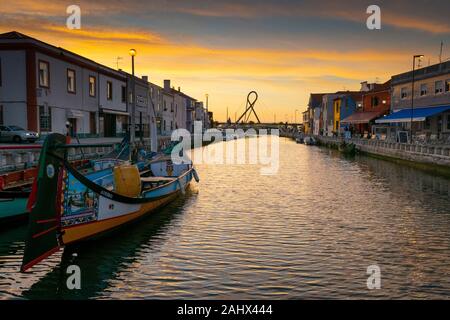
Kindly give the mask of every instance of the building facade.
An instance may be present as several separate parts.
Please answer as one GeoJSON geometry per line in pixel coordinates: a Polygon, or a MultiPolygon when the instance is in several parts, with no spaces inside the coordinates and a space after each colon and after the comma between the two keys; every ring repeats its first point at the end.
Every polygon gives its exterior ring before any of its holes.
{"type": "Polygon", "coordinates": [[[341,121],[343,124],[352,126],[355,133],[359,134],[366,137],[372,134],[374,124],[376,119],[389,113],[390,112],[391,98],[391,93],[390,80],[382,84],[362,82],[361,85],[362,99],[362,109],[358,107],[357,111],[341,121]]]}
{"type": "Polygon", "coordinates": [[[149,85],[149,92],[150,102],[155,111],[157,132],[158,135],[162,135],[162,123],[163,101],[163,88],[155,84],[150,82],[149,85]]]}
{"type": "Polygon", "coordinates": [[[344,93],[340,93],[337,98],[335,98],[333,103],[334,107],[334,117],[333,122],[334,124],[333,129],[336,134],[341,132],[345,129],[350,129],[350,125],[346,119],[355,113],[362,110],[362,92],[355,91],[355,92],[348,91],[344,93]]]}
{"type": "Polygon", "coordinates": [[[413,138],[429,140],[447,140],[450,136],[450,61],[448,61],[416,70],[414,76],[414,93],[413,90],[413,76],[412,71],[393,76],[391,80],[392,89],[391,108],[392,114],[376,121],[381,124],[389,124],[412,132],[413,138]]]}
{"type": "Polygon", "coordinates": [[[310,94],[310,96],[308,104],[308,109],[310,112],[310,122],[309,126],[311,133],[311,134],[318,135],[321,133],[322,129],[322,122],[321,115],[322,103],[323,93],[318,94],[314,93],[315,94],[310,94]]]}
{"type": "Polygon", "coordinates": [[[308,109],[302,113],[303,125],[305,135],[306,134],[311,134],[310,129],[310,110],[308,109]]]}
{"type": "MultiPolygon", "coordinates": [[[[172,131],[178,128],[193,129],[193,120],[202,113],[195,108],[196,100],[178,90],[171,88],[170,80],[165,80],[163,88],[148,81],[148,77],[137,78],[121,70],[115,70],[69,51],[46,43],[17,32],[0,34],[0,124],[18,126],[44,134],[55,132],[84,138],[89,137],[122,137],[129,131],[132,106],[135,106],[136,137],[149,138],[153,126],[157,128],[156,133],[162,136],[170,136],[172,131]],[[135,102],[132,94],[133,84],[135,89],[135,102]]],[[[200,118],[205,119],[204,115],[200,118]]]]}
{"type": "Polygon", "coordinates": [[[0,62],[1,66],[0,105],[1,119],[5,125],[17,125],[27,129],[41,133],[54,132],[67,133],[66,123],[70,123],[70,134],[81,136],[115,136],[122,133],[126,126],[128,116],[127,105],[127,78],[120,72],[101,65],[88,59],[68,51],[16,32],[11,32],[0,35],[0,62]]]}

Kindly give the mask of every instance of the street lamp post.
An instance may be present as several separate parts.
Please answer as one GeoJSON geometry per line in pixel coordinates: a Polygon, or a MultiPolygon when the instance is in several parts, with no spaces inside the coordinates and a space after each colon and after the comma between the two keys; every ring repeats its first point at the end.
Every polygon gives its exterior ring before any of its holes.
{"type": "Polygon", "coordinates": [[[132,89],[131,87],[132,92],[131,103],[131,112],[130,131],[130,140],[132,147],[134,147],[135,141],[135,57],[137,53],[135,49],[131,49],[130,48],[129,53],[132,59],[132,79],[131,83],[132,89]]]}
{"type": "Polygon", "coordinates": [[[414,111],[414,93],[415,75],[415,63],[416,59],[419,59],[424,57],[424,55],[414,55],[413,58],[413,62],[412,81],[412,86],[411,105],[411,112],[410,131],[410,143],[412,143],[413,131],[413,121],[414,115],[413,117],[414,111]]]}

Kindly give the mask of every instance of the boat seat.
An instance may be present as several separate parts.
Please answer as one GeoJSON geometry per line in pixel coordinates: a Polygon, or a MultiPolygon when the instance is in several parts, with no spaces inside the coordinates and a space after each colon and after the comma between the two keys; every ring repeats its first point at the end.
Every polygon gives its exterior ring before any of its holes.
{"type": "Polygon", "coordinates": [[[141,182],[145,183],[149,183],[166,182],[170,182],[176,179],[177,178],[167,177],[141,177],[141,182]]]}

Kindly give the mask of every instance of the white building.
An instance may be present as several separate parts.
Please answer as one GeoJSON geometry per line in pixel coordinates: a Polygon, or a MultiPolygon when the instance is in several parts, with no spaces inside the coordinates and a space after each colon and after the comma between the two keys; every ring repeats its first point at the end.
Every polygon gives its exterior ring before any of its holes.
{"type": "Polygon", "coordinates": [[[1,114],[0,118],[6,125],[16,125],[42,133],[51,132],[66,133],[66,122],[70,122],[72,134],[77,133],[80,137],[93,136],[116,136],[126,132],[128,119],[127,104],[127,79],[122,73],[63,49],[50,45],[17,32],[10,32],[0,35],[0,65],[1,75],[0,96],[1,114]]]}
{"type": "Polygon", "coordinates": [[[411,71],[393,76],[391,80],[391,108],[392,114],[376,120],[376,123],[396,128],[399,130],[410,130],[413,135],[413,139],[418,139],[418,141],[437,141],[437,143],[446,143],[450,141],[450,61],[440,63],[415,70],[414,77],[414,93],[413,90],[413,72],[411,71]]]}
{"type": "Polygon", "coordinates": [[[175,120],[175,128],[177,129],[181,128],[186,129],[186,105],[184,96],[181,91],[180,87],[176,90],[172,89],[172,92],[174,96],[174,102],[175,106],[174,110],[175,112],[174,116],[175,120]]]}
{"type": "MultiPolygon", "coordinates": [[[[134,82],[136,96],[135,107],[136,137],[148,138],[154,125],[158,135],[169,136],[177,128],[193,129],[193,121],[196,117],[195,100],[182,92],[171,87],[170,80],[165,80],[163,88],[148,81],[148,77],[136,78],[121,70],[115,70],[78,55],[74,53],[16,32],[0,34],[0,124],[16,125],[41,133],[55,132],[67,134],[66,121],[71,124],[71,134],[80,137],[122,137],[129,129],[132,100],[132,86],[134,82]]],[[[198,116],[204,121],[206,117],[202,106],[202,111],[197,110],[198,116]]]]}
{"type": "Polygon", "coordinates": [[[161,114],[162,126],[161,134],[165,136],[170,136],[172,131],[175,129],[175,121],[174,96],[171,89],[170,84],[170,80],[164,80],[164,88],[162,94],[162,110],[161,114]]]}

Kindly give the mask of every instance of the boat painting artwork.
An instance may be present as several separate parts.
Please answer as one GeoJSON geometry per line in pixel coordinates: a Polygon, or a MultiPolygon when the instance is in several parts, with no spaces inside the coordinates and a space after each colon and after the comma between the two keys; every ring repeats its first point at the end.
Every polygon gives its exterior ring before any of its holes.
{"type": "MultiPolygon", "coordinates": [[[[25,224],[28,220],[29,211],[27,207],[28,200],[32,187],[33,181],[37,174],[37,168],[33,167],[19,171],[5,174],[0,177],[0,229],[4,229],[25,224]]],[[[71,161],[72,166],[83,171],[88,178],[107,188],[112,186],[112,167],[125,162],[130,155],[129,150],[129,140],[126,136],[117,147],[112,151],[97,159],[84,159],[71,161]]],[[[149,154],[142,158],[140,163],[137,163],[139,168],[143,168],[143,162],[153,155],[149,154]]],[[[77,200],[75,194],[74,203],[76,207],[76,201],[81,199],[79,196],[77,200]]],[[[73,179],[68,183],[77,183],[73,179]]]]}
{"type": "Polygon", "coordinates": [[[32,198],[36,199],[32,206],[30,217],[29,234],[27,238],[21,271],[25,271],[57,251],[64,246],[102,235],[107,232],[138,219],[168,203],[186,190],[192,179],[199,180],[194,168],[191,163],[174,164],[166,154],[149,161],[136,164],[121,163],[97,173],[97,176],[86,176],[65,160],[68,147],[64,144],[64,136],[57,134],[51,134],[46,140],[42,150],[38,170],[37,187],[32,198]],[[46,194],[56,194],[56,198],[47,198],[46,194]]]}

